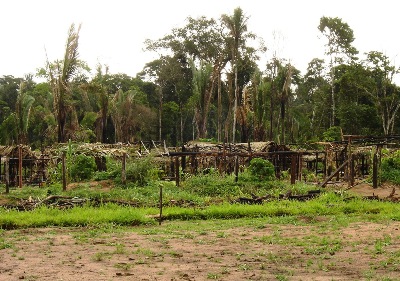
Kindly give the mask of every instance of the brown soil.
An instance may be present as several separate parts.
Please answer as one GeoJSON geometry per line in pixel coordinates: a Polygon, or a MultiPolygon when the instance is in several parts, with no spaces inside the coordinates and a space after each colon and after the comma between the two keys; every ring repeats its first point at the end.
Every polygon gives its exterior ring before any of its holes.
{"type": "Polygon", "coordinates": [[[263,224],[259,219],[256,226],[250,221],[245,221],[242,227],[219,227],[218,222],[166,222],[161,226],[127,229],[117,229],[106,232],[96,229],[68,228],[52,228],[5,231],[0,241],[5,249],[0,250],[0,280],[177,280],[378,280],[399,280],[400,272],[400,222],[379,223],[356,223],[340,227],[331,227],[329,222],[306,225],[277,225],[263,224]],[[189,230],[198,228],[200,223],[203,230],[189,230]]]}
{"type": "MultiPolygon", "coordinates": [[[[261,220],[254,222],[245,219],[241,227],[220,226],[218,221],[184,222],[166,222],[159,226],[113,229],[79,228],[45,228],[2,231],[0,239],[0,280],[62,280],[66,281],[85,280],[384,280],[400,280],[400,222],[367,223],[363,222],[344,225],[333,223],[332,218],[303,216],[298,219],[304,225],[281,225],[263,224],[261,220]]],[[[378,195],[381,199],[389,196],[393,190],[393,186],[383,186],[374,190],[370,185],[361,183],[346,191],[364,196],[378,195]]],[[[108,189],[107,182],[95,188],[108,189]]],[[[399,196],[399,189],[395,188],[395,196],[399,196]]]]}

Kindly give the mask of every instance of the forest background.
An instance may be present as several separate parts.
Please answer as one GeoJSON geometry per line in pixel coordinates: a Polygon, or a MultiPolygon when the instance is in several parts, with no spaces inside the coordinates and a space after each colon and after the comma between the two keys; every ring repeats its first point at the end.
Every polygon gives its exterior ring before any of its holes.
{"type": "Polygon", "coordinates": [[[268,47],[268,43],[247,28],[251,18],[240,7],[230,13],[222,14],[219,18],[197,17],[188,17],[184,25],[174,28],[166,35],[157,39],[149,39],[143,44],[146,51],[157,54],[157,58],[145,64],[142,71],[133,77],[123,73],[112,74],[108,66],[100,63],[92,69],[79,54],[80,25],[72,24],[68,32],[64,56],[54,61],[46,60],[36,73],[18,77],[7,75],[0,76],[0,141],[2,145],[17,144],[29,144],[34,148],[70,140],[84,142],[133,142],[141,140],[166,140],[169,145],[177,146],[193,139],[233,142],[264,141],[271,140],[280,143],[302,143],[323,140],[338,140],[341,134],[372,135],[380,136],[398,134],[398,110],[400,106],[399,87],[395,83],[399,70],[384,53],[374,50],[361,54],[354,46],[355,37],[352,28],[340,18],[322,16],[317,27],[320,33],[321,48],[325,51],[324,57],[311,59],[304,74],[289,60],[275,53],[262,68],[259,63],[268,47]],[[38,77],[43,82],[36,82],[38,77]]]}

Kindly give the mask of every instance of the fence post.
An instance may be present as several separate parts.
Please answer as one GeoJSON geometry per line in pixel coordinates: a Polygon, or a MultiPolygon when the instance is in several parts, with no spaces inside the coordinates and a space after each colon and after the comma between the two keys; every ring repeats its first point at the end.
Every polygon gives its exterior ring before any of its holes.
{"type": "Polygon", "coordinates": [[[66,180],[66,154],[65,150],[62,154],[62,181],[63,191],[66,191],[67,187],[66,180]]]}
{"type": "Polygon", "coordinates": [[[298,162],[297,156],[296,154],[292,154],[291,161],[291,184],[295,184],[296,180],[297,166],[297,160],[298,162]]]}
{"type": "Polygon", "coordinates": [[[179,158],[177,155],[175,158],[175,177],[176,185],[178,188],[180,183],[179,172],[179,158]]]}
{"type": "Polygon", "coordinates": [[[20,144],[18,147],[18,163],[19,163],[18,167],[19,183],[19,188],[22,188],[22,160],[23,162],[22,155],[22,147],[20,144]]]}
{"type": "Polygon", "coordinates": [[[159,212],[160,210],[159,217],[159,225],[161,225],[162,221],[162,204],[163,198],[162,200],[163,194],[163,186],[164,185],[160,184],[159,200],[159,212]]]}
{"type": "Polygon", "coordinates": [[[239,166],[239,160],[237,154],[235,157],[235,158],[234,175],[235,173],[235,182],[238,182],[238,178],[239,166]]]}
{"type": "Polygon", "coordinates": [[[373,188],[377,188],[378,186],[378,157],[376,153],[375,153],[373,157],[373,188]]]}
{"type": "Polygon", "coordinates": [[[121,180],[122,184],[125,185],[126,183],[126,152],[124,152],[123,155],[122,159],[122,163],[121,180]]]}
{"type": "Polygon", "coordinates": [[[9,157],[7,157],[6,156],[4,165],[5,181],[6,192],[8,195],[9,191],[9,157]]]}

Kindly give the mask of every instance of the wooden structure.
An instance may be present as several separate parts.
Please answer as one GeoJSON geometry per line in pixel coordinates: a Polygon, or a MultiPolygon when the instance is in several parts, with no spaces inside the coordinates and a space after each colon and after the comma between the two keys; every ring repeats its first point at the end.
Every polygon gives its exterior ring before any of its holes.
{"type": "Polygon", "coordinates": [[[273,142],[261,142],[228,144],[224,143],[220,144],[216,144],[200,142],[191,142],[182,147],[180,151],[169,151],[163,155],[170,158],[169,166],[164,170],[170,179],[175,179],[177,186],[180,181],[179,176],[181,172],[193,174],[206,173],[211,169],[217,170],[222,174],[230,174],[234,173],[237,181],[238,173],[248,166],[252,158],[260,158],[267,159],[274,164],[276,176],[280,178],[282,171],[290,171],[292,184],[297,180],[301,180],[301,170],[303,165],[302,158],[303,152],[292,151],[286,145],[279,145],[273,142]]]}
{"type": "Polygon", "coordinates": [[[39,185],[47,179],[46,167],[49,159],[43,155],[39,155],[32,151],[29,146],[19,145],[15,145],[13,146],[0,146],[1,172],[1,180],[8,186],[17,186],[22,187],[23,183],[35,184],[39,184],[39,185]]]}

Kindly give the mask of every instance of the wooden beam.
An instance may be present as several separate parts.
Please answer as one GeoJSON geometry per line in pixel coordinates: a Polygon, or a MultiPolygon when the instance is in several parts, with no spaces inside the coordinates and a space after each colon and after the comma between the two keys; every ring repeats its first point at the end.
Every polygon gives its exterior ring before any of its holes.
{"type": "Polygon", "coordinates": [[[347,160],[338,168],[329,176],[326,179],[321,185],[321,187],[325,187],[328,182],[342,170],[346,167],[347,164],[348,166],[349,160],[350,159],[347,160]]]}

